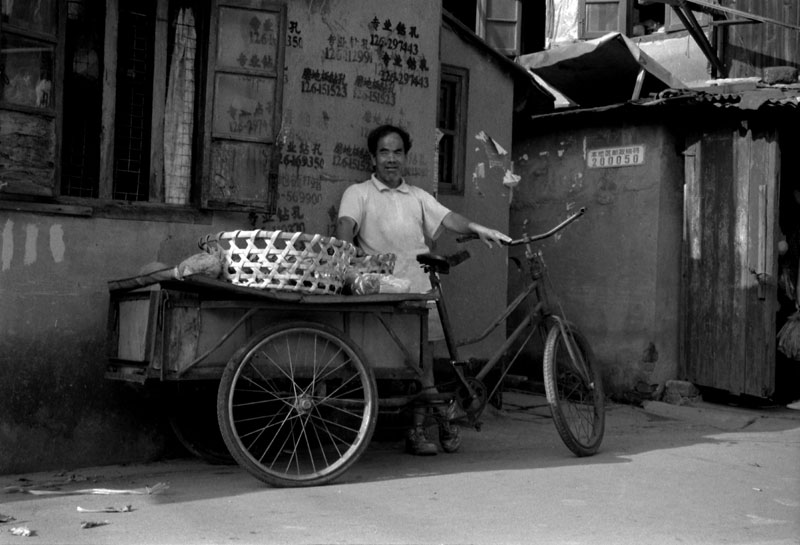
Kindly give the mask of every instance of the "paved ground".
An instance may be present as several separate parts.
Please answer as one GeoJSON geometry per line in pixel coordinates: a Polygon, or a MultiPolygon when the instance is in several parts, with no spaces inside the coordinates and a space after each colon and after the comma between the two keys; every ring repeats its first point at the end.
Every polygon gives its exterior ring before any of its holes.
{"type": "Polygon", "coordinates": [[[551,421],[531,411],[487,414],[482,432],[468,431],[462,453],[419,459],[401,453],[399,442],[374,443],[362,459],[337,484],[309,489],[275,489],[262,484],[236,466],[212,466],[190,458],[150,464],[77,469],[69,472],[0,476],[0,503],[0,515],[16,519],[0,524],[0,543],[81,544],[320,544],[324,543],[431,544],[800,544],[800,412],[785,409],[745,410],[701,404],[692,408],[652,403],[643,408],[621,405],[610,406],[603,450],[592,458],[576,459],[560,442],[551,421]],[[61,494],[41,496],[8,491],[20,486],[28,490],[56,490],[44,485],[66,478],[76,479],[60,487],[62,493],[90,488],[135,489],[166,483],[168,489],[152,495],[61,494]],[[129,506],[133,510],[119,513],[85,513],[77,510],[129,506]],[[28,527],[35,535],[28,538],[12,535],[11,528],[28,527]],[[109,523],[82,530],[83,521],[109,523]]]}

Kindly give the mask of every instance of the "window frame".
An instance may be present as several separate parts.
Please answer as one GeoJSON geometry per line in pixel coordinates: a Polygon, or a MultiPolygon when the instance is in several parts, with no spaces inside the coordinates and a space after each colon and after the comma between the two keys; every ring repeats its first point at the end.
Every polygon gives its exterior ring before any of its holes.
{"type": "Polygon", "coordinates": [[[65,6],[60,0],[54,4],[55,34],[23,28],[0,20],[0,41],[5,33],[27,39],[41,41],[49,44],[53,47],[52,96],[51,106],[46,108],[13,103],[0,99],[0,110],[24,116],[32,116],[40,118],[52,126],[53,152],[53,164],[52,173],[48,184],[37,184],[35,179],[21,180],[12,176],[10,182],[0,178],[0,196],[18,196],[24,199],[40,197],[56,197],[60,178],[61,137],[57,134],[62,122],[62,99],[64,75],[64,59],[66,19],[65,6]],[[16,191],[11,193],[3,190],[8,184],[16,191]]]}
{"type": "Polygon", "coordinates": [[[282,116],[282,102],[285,68],[285,47],[287,27],[287,4],[266,0],[214,0],[209,25],[205,86],[204,115],[200,165],[201,206],[203,209],[260,212],[272,215],[277,209],[279,161],[277,146],[282,116]],[[274,80],[274,106],[272,118],[272,134],[270,138],[256,142],[252,139],[244,138],[238,142],[262,143],[269,146],[270,161],[267,176],[267,200],[263,205],[255,201],[230,199],[224,202],[213,198],[213,179],[215,175],[213,161],[213,147],[216,140],[231,140],[223,136],[215,136],[213,128],[214,120],[216,83],[218,74],[235,75],[247,75],[247,70],[233,70],[229,68],[217,68],[216,60],[220,27],[219,22],[221,8],[257,10],[267,12],[277,13],[279,25],[277,30],[276,61],[273,75],[266,76],[263,72],[254,73],[252,77],[268,77],[274,80]]]}
{"type": "MultiPolygon", "coordinates": [[[[580,40],[588,40],[598,38],[610,32],[618,32],[630,38],[641,38],[647,36],[665,36],[672,33],[686,30],[674,10],[668,2],[662,2],[658,0],[579,0],[578,17],[579,21],[578,30],[580,40]],[[665,33],[646,34],[639,36],[632,36],[633,14],[634,5],[638,2],[643,5],[652,4],[662,4],[664,11],[664,25],[665,33]],[[618,4],[617,26],[616,30],[597,31],[587,29],[587,6],[599,4],[618,4]]],[[[701,26],[706,26],[710,24],[710,17],[707,13],[695,11],[696,17],[701,26]]]]}
{"type": "Polygon", "coordinates": [[[477,0],[476,5],[476,34],[482,38],[492,47],[506,55],[511,57],[515,57],[521,54],[521,34],[522,6],[520,0],[477,0]],[[514,12],[514,18],[500,17],[491,17],[489,12],[490,4],[494,2],[513,4],[514,12]],[[503,47],[504,44],[495,42],[492,31],[504,27],[513,27],[514,39],[514,43],[507,47],[503,47]]]}
{"type": "Polygon", "coordinates": [[[463,195],[465,190],[465,180],[466,157],[468,110],[469,80],[469,69],[441,62],[439,92],[441,96],[443,82],[452,82],[456,88],[453,94],[453,103],[455,128],[443,128],[440,123],[442,115],[440,108],[442,98],[438,101],[436,127],[442,134],[442,139],[446,136],[453,139],[452,155],[449,161],[452,172],[451,180],[447,181],[441,179],[438,172],[441,168],[442,152],[440,147],[437,158],[437,190],[438,194],[463,195]]]}
{"type": "MultiPolygon", "coordinates": [[[[212,78],[208,72],[211,42],[217,31],[219,5],[230,5],[270,10],[278,13],[275,88],[272,143],[276,143],[282,113],[285,55],[285,35],[287,24],[287,6],[274,0],[214,0],[201,10],[195,10],[198,45],[197,50],[195,132],[193,146],[191,196],[187,204],[172,204],[164,202],[164,123],[165,101],[155,99],[151,114],[151,137],[148,199],[139,201],[126,201],[112,198],[115,155],[114,150],[117,75],[117,41],[121,0],[105,0],[103,28],[101,77],[102,96],[101,103],[92,105],[101,110],[97,197],[72,196],[61,193],[63,126],[67,16],[66,2],[57,0],[57,34],[48,38],[54,44],[53,107],[48,110],[0,102],[0,110],[29,116],[34,115],[49,120],[48,138],[54,140],[54,151],[47,156],[53,161],[46,178],[29,182],[23,177],[0,192],[0,209],[22,209],[47,213],[143,220],[206,223],[210,220],[209,211],[222,209],[243,212],[273,212],[277,206],[277,150],[273,162],[275,174],[266,179],[268,198],[248,203],[212,203],[207,207],[205,198],[209,174],[204,163],[208,154],[204,138],[210,129],[206,122],[213,113],[212,97],[207,92],[209,82],[212,78]]],[[[152,92],[154,97],[166,96],[168,62],[170,0],[157,0],[155,27],[152,92]]],[[[4,24],[1,30],[19,35],[18,27],[4,24]]],[[[41,38],[37,32],[31,32],[32,37],[41,38]]]]}
{"type": "Polygon", "coordinates": [[[579,39],[584,40],[588,40],[601,37],[616,30],[591,30],[587,28],[588,20],[587,12],[588,8],[587,6],[605,4],[617,4],[617,22],[616,31],[628,36],[629,32],[627,28],[628,24],[630,7],[635,0],[580,0],[578,10],[579,30],[579,39]]]}

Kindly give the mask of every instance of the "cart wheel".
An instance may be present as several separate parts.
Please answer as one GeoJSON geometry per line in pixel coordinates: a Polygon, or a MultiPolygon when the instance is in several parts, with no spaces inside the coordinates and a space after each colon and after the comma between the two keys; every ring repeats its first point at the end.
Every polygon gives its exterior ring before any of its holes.
{"type": "Polygon", "coordinates": [[[163,392],[164,394],[169,422],[174,435],[184,448],[190,453],[212,464],[233,464],[235,461],[228,450],[220,431],[216,415],[216,395],[218,387],[218,381],[192,381],[184,383],[178,383],[163,392]]]}
{"type": "Polygon", "coordinates": [[[326,325],[307,322],[295,322],[267,328],[256,335],[229,360],[220,382],[217,400],[217,415],[224,440],[237,462],[258,479],[275,486],[309,486],[327,483],[342,475],[361,455],[367,447],[374,430],[377,414],[377,391],[374,377],[359,347],[337,330],[326,325]]]}

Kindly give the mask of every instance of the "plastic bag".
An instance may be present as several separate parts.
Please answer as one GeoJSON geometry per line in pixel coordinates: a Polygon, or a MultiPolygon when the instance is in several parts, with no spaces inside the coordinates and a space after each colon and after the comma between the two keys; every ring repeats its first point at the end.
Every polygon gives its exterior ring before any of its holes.
{"type": "Polygon", "coordinates": [[[400,278],[393,275],[385,274],[380,276],[380,280],[379,293],[409,293],[411,284],[409,279],[404,278],[400,278]]]}
{"type": "Polygon", "coordinates": [[[371,273],[347,273],[345,280],[345,287],[344,291],[346,294],[361,295],[365,295],[381,293],[406,293],[410,291],[410,280],[387,274],[371,273]]]}

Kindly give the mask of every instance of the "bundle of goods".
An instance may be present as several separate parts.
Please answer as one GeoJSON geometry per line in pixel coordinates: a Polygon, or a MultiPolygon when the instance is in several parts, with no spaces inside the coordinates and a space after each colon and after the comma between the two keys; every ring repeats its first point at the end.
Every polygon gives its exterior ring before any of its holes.
{"type": "Polygon", "coordinates": [[[353,245],[335,238],[298,232],[290,233],[279,231],[253,230],[224,232],[204,237],[200,242],[200,247],[210,254],[218,254],[223,261],[222,278],[234,284],[248,287],[315,294],[336,294],[341,292],[351,260],[355,257],[356,251],[353,245]]]}
{"type": "Polygon", "coordinates": [[[390,253],[383,254],[358,256],[350,259],[350,266],[345,276],[344,294],[365,295],[379,293],[407,293],[410,289],[410,284],[408,280],[395,277],[393,273],[397,255],[390,253]]]}
{"type": "Polygon", "coordinates": [[[373,255],[369,254],[355,256],[350,259],[350,272],[357,274],[392,274],[394,270],[396,259],[396,255],[392,253],[386,253],[384,254],[377,254],[373,255]]]}

